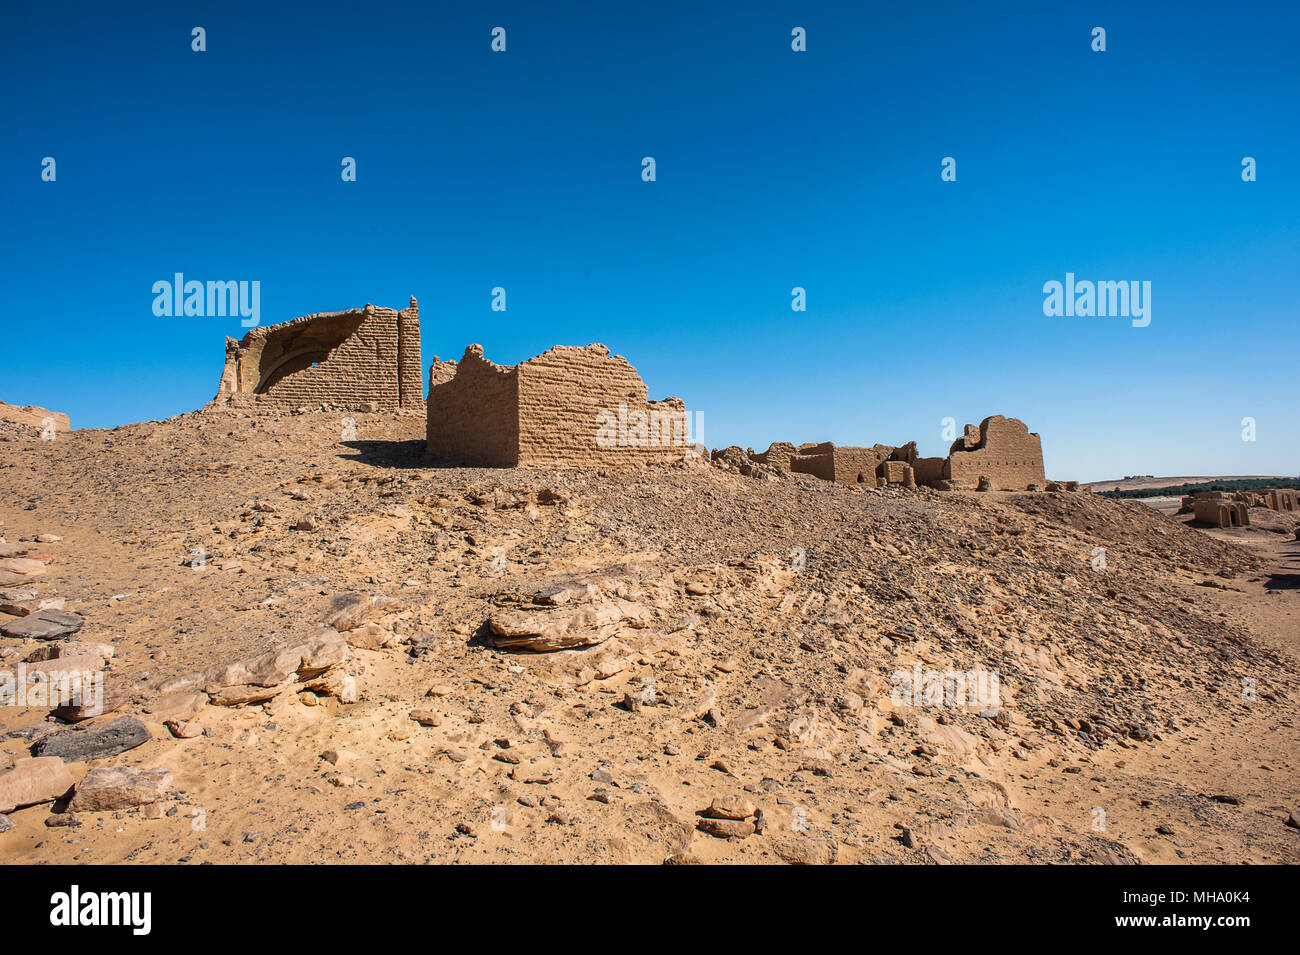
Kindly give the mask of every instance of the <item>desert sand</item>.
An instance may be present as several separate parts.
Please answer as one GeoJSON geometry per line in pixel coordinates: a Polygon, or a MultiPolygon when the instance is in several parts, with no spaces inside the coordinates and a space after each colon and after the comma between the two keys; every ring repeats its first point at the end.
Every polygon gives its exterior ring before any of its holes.
{"type": "MultiPolygon", "coordinates": [[[[355,439],[342,440],[339,413],[254,413],[212,408],[170,420],[39,438],[29,426],[0,425],[0,537],[45,567],[24,584],[86,621],[73,642],[110,644],[105,689],[120,707],[69,728],[44,706],[1,708],[0,773],[50,738],[136,717],[149,730],[147,742],[98,760],[65,763],[74,784],[97,766],[157,770],[162,792],[120,809],[76,809],[63,797],[12,810],[0,839],[0,863],[500,862],[1009,863],[1284,863],[1300,861],[1296,673],[1300,613],[1298,517],[1253,509],[1250,528],[1208,531],[1139,503],[1088,494],[849,487],[798,474],[741,473],[723,463],[688,461],[627,471],[435,468],[423,456],[425,418],[406,410],[354,415],[355,439]],[[332,674],[354,677],[356,699],[289,681],[266,703],[206,706],[164,726],[161,689],[204,671],[312,638],[332,615],[349,647],[332,674]],[[997,705],[934,705],[899,694],[898,673],[994,672],[997,705]],[[597,631],[601,644],[536,653],[520,647],[597,631]]],[[[37,656],[47,641],[2,637],[0,668],[37,656]]]]}

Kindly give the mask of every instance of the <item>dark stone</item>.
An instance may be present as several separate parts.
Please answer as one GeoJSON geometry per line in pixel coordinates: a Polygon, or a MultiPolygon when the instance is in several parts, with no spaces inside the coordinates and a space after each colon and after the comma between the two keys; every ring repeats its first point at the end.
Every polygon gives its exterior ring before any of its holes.
{"type": "Polygon", "coordinates": [[[54,609],[45,609],[7,623],[0,627],[0,633],[7,637],[46,640],[69,638],[80,630],[84,624],[84,619],[77,615],[54,609]]]}
{"type": "Polygon", "coordinates": [[[57,756],[68,762],[82,762],[114,755],[130,750],[148,741],[151,736],[146,726],[139,720],[133,717],[122,717],[103,727],[92,730],[70,730],[48,735],[32,746],[32,753],[36,756],[57,756]]]}

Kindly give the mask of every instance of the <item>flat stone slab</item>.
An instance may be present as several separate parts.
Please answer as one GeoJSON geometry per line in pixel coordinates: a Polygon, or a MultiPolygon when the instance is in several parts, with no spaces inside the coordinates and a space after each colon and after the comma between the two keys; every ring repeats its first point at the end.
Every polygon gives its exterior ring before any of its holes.
{"type": "Polygon", "coordinates": [[[54,801],[60,798],[73,787],[73,778],[59,758],[19,758],[12,768],[0,774],[0,812],[6,813],[25,806],[54,801]]]}
{"type": "Polygon", "coordinates": [[[65,597],[40,597],[35,589],[24,589],[22,590],[0,590],[0,612],[16,616],[24,616],[47,609],[63,610],[65,603],[65,597]]]}
{"type": "Polygon", "coordinates": [[[47,572],[48,567],[45,561],[33,558],[21,557],[0,558],[0,572],[27,578],[42,575],[47,572]]]}
{"type": "Polygon", "coordinates": [[[84,618],[61,610],[51,609],[43,609],[4,624],[0,628],[0,633],[8,637],[45,640],[66,639],[79,631],[84,624],[84,618]]]}
{"type": "Polygon", "coordinates": [[[121,708],[132,699],[130,694],[118,688],[104,690],[100,700],[74,700],[51,711],[54,716],[68,723],[75,723],[113,712],[121,708]]]}
{"type": "Polygon", "coordinates": [[[34,756],[58,756],[66,762],[82,762],[114,755],[127,751],[141,745],[151,739],[151,735],[144,723],[133,717],[122,717],[107,725],[93,730],[69,730],[48,735],[33,745],[32,750],[34,756]]]}
{"type": "Polygon", "coordinates": [[[165,769],[142,770],[128,767],[112,766],[99,766],[91,769],[77,786],[68,808],[70,812],[83,811],[111,811],[151,804],[162,798],[171,786],[173,773],[165,769]]]}

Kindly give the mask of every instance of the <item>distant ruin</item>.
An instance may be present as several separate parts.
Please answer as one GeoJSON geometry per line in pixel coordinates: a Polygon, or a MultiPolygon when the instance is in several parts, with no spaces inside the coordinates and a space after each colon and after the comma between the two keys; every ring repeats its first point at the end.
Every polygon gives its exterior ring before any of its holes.
{"type": "Polygon", "coordinates": [[[58,432],[67,432],[71,430],[70,420],[67,414],[51,411],[43,407],[31,405],[25,406],[17,406],[0,401],[0,420],[34,428],[46,439],[52,439],[58,432]]]}
{"type": "Polygon", "coordinates": [[[1266,492],[1264,499],[1264,505],[1273,510],[1294,512],[1300,510],[1300,492],[1292,489],[1273,489],[1266,492]]]}
{"type": "Polygon", "coordinates": [[[1247,503],[1227,496],[1219,492],[1194,494],[1193,509],[1196,520],[1221,528],[1242,527],[1249,526],[1250,522],[1247,503]]]}
{"type": "Polygon", "coordinates": [[[714,453],[714,458],[745,458],[756,463],[796,473],[808,473],[825,480],[848,484],[948,487],[979,487],[986,484],[989,489],[1024,490],[1044,485],[1045,477],[1040,438],[1017,419],[996,415],[984,419],[979,426],[966,425],[963,436],[952,444],[948,457],[918,457],[915,441],[897,447],[879,444],[869,447],[837,446],[832,443],[794,445],[788,442],[776,442],[760,453],[733,448],[714,453]]]}
{"type": "Polygon", "coordinates": [[[1300,491],[1292,489],[1270,489],[1261,491],[1199,491],[1181,498],[1178,514],[1193,513],[1196,520],[1221,527],[1250,526],[1249,507],[1259,507],[1279,511],[1300,512],[1300,491]],[[1236,505],[1231,508],[1224,505],[1236,505]]]}
{"type": "Polygon", "coordinates": [[[430,366],[426,438],[426,452],[440,462],[468,466],[495,467],[564,467],[637,465],[654,459],[679,458],[699,453],[692,443],[688,414],[680,398],[649,402],[647,388],[633,367],[621,356],[611,356],[606,345],[558,346],[515,366],[501,366],[485,359],[481,345],[470,345],[459,362],[434,360],[430,366]]]}
{"type": "Polygon", "coordinates": [[[254,328],[240,340],[226,339],[226,357],[217,399],[228,401],[245,394],[260,404],[283,407],[327,404],[346,409],[366,410],[419,409],[424,406],[418,304],[413,296],[408,307],[400,311],[368,304],[363,308],[309,315],[276,325],[254,328]]]}

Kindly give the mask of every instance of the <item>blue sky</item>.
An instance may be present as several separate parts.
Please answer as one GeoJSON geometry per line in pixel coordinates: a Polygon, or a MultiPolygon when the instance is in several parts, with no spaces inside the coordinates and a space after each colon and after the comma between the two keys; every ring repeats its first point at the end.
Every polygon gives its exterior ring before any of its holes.
{"type": "Polygon", "coordinates": [[[181,271],[194,280],[260,280],[262,324],[364,304],[421,303],[424,357],[456,358],[474,341],[497,363],[516,363],[559,343],[604,342],[639,368],[654,398],[676,394],[701,413],[710,446],[817,440],[854,444],[918,442],[922,453],[943,454],[942,422],[1013,414],[1042,435],[1049,476],[1087,480],[1131,474],[1296,473],[1300,468],[1297,372],[1300,188],[1297,184],[1300,4],[946,3],[546,4],[131,4],[116,8],[49,2],[6,6],[0,44],[7,62],[0,169],[0,281],[5,293],[0,400],[67,411],[78,428],[160,418],[202,406],[217,390],[225,335],[242,336],[238,318],[154,317],[152,283],[181,271]],[[1135,329],[1125,317],[1044,317],[1042,285],[1070,272],[1080,279],[1151,281],[1151,325],[1135,329]],[[341,181],[341,157],[357,158],[357,182],[341,181]],[[807,28],[807,52],[790,50],[792,27],[807,28]],[[191,27],[207,29],[207,52],[191,51],[191,27]],[[792,287],[807,289],[807,312],[790,310],[792,287]],[[942,157],[957,159],[957,181],[940,181],[942,157]],[[1241,181],[1242,157],[1257,159],[1258,181],[1241,181]],[[492,27],[506,28],[507,52],[491,52],[492,27]],[[493,287],[507,289],[507,312],[490,310],[493,287]],[[657,182],[641,181],[643,156],[656,158],[657,182]],[[56,158],[57,181],[40,181],[44,156],[56,158]],[[1106,53],[1091,50],[1093,26],[1106,28],[1106,53]],[[1256,441],[1242,441],[1242,418],[1256,419],[1256,441]]]}

